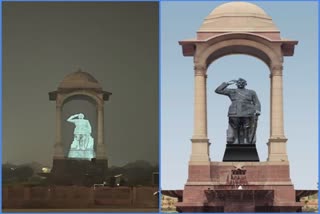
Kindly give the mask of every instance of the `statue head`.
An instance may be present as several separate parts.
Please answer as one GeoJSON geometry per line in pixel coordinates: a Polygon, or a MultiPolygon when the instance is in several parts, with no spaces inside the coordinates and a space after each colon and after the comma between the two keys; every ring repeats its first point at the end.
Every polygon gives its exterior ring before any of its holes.
{"type": "Polygon", "coordinates": [[[78,116],[79,119],[83,119],[84,118],[84,114],[80,113],[78,116]]]}
{"type": "Polygon", "coordinates": [[[246,88],[244,87],[247,85],[247,81],[241,78],[239,78],[236,83],[237,87],[240,89],[246,88]]]}

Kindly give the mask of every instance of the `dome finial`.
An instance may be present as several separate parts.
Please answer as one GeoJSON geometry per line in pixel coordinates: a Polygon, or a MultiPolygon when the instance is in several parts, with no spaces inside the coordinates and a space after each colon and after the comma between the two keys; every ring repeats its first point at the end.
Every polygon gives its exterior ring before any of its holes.
{"type": "Polygon", "coordinates": [[[79,66],[76,72],[83,72],[81,68],[79,66]]]}

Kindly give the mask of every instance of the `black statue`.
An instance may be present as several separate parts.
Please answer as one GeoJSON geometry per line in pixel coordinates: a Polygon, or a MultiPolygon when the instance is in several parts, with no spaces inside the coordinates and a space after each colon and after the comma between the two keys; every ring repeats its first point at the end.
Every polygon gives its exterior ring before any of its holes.
{"type": "Polygon", "coordinates": [[[246,80],[240,78],[237,80],[232,80],[226,83],[226,82],[222,83],[215,91],[216,93],[228,96],[231,99],[232,103],[229,108],[228,114],[229,120],[229,127],[227,131],[227,144],[255,144],[255,132],[256,132],[258,116],[260,115],[261,108],[260,103],[255,91],[244,88],[247,84],[246,80]],[[237,89],[230,89],[226,87],[233,84],[237,84],[237,89]]]}

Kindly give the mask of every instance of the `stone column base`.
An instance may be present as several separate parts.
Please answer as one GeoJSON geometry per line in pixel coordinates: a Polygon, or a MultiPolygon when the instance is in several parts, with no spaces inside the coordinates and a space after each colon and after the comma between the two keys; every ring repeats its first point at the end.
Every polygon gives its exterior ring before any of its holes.
{"type": "Polygon", "coordinates": [[[105,149],[106,151],[105,144],[97,144],[96,153],[96,159],[103,160],[107,159],[107,155],[105,149]]]}
{"type": "Polygon", "coordinates": [[[53,155],[54,159],[64,159],[65,157],[63,148],[62,144],[55,144],[54,147],[54,153],[53,155]]]}
{"type": "Polygon", "coordinates": [[[192,153],[190,159],[190,163],[198,164],[199,162],[208,163],[210,162],[209,150],[210,142],[209,144],[209,139],[205,138],[202,139],[194,138],[192,140],[191,138],[192,144],[192,153]]]}
{"type": "Polygon", "coordinates": [[[268,144],[267,142],[268,148],[268,161],[277,162],[288,162],[288,159],[286,145],[287,139],[285,138],[270,138],[268,144]]]}

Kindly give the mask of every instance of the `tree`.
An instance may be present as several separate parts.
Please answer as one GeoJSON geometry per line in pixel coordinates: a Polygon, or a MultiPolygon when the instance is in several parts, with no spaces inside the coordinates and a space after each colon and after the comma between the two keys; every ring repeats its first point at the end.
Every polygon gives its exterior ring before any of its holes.
{"type": "Polygon", "coordinates": [[[14,175],[17,179],[19,181],[27,181],[31,176],[32,178],[33,173],[34,173],[33,169],[29,166],[21,166],[17,167],[14,171],[14,175]]]}

